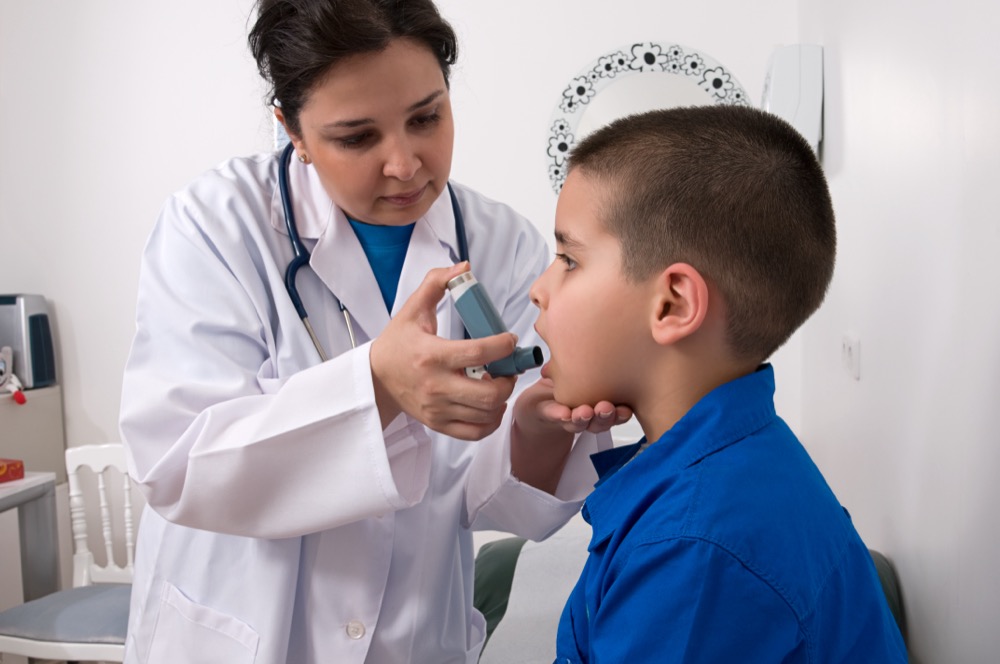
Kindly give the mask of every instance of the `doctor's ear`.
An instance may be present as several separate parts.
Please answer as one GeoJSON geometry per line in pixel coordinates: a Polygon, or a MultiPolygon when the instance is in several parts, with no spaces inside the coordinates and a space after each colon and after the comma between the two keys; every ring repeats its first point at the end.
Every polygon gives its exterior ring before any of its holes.
{"type": "Polygon", "coordinates": [[[304,142],[301,136],[292,132],[289,127],[283,112],[279,106],[274,106],[274,112],[275,118],[280,122],[287,136],[288,136],[294,147],[298,160],[303,163],[309,163],[310,160],[304,146],[304,142]]]}
{"type": "Polygon", "coordinates": [[[694,333],[701,327],[707,316],[709,301],[709,288],[704,278],[694,267],[685,263],[677,263],[668,267],[656,277],[655,291],[655,300],[650,322],[654,340],[659,344],[666,345],[672,344],[694,333]]]}

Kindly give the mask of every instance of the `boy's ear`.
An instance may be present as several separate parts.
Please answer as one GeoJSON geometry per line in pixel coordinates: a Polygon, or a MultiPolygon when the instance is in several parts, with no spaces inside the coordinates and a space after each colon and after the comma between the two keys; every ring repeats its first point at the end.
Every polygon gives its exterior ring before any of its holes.
{"type": "Polygon", "coordinates": [[[656,298],[651,323],[653,338],[658,344],[667,345],[675,343],[697,331],[702,325],[707,315],[709,300],[709,290],[706,281],[694,267],[685,263],[674,263],[657,276],[656,298]]]}

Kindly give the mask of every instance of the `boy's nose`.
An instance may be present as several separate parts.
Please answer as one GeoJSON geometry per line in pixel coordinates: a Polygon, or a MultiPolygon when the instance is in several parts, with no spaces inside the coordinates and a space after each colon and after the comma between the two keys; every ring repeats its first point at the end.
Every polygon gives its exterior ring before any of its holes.
{"type": "Polygon", "coordinates": [[[544,273],[537,278],[530,288],[529,295],[531,302],[540,309],[544,308],[543,298],[544,290],[542,283],[548,271],[547,269],[544,273]]]}

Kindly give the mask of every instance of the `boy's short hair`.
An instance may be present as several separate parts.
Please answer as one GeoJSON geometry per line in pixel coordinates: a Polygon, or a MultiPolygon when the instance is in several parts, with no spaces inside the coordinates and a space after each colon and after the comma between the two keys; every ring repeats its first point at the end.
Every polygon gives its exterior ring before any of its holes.
{"type": "Polygon", "coordinates": [[[578,144],[569,158],[569,171],[577,170],[603,187],[598,212],[607,230],[620,240],[624,276],[633,282],[644,279],[676,262],[689,263],[721,291],[727,310],[727,341],[737,358],[764,361],[820,306],[833,273],[836,246],[835,219],[827,184],[818,159],[805,139],[790,125],[773,114],[747,107],[707,106],[659,110],[622,118],[592,133],[578,144]]]}

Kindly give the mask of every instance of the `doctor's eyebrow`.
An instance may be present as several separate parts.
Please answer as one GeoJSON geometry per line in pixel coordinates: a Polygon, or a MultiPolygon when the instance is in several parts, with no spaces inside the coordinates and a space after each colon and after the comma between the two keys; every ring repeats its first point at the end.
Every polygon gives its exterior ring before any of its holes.
{"type": "Polygon", "coordinates": [[[413,112],[424,106],[428,105],[444,94],[445,90],[437,90],[421,100],[413,104],[407,108],[407,112],[413,112]]]}
{"type": "MultiPolygon", "coordinates": [[[[375,123],[374,118],[358,118],[360,119],[344,120],[323,125],[323,129],[346,128],[353,128],[375,123]]],[[[421,108],[430,104],[444,94],[445,90],[437,90],[426,97],[406,108],[406,113],[411,113],[421,108]]]]}

